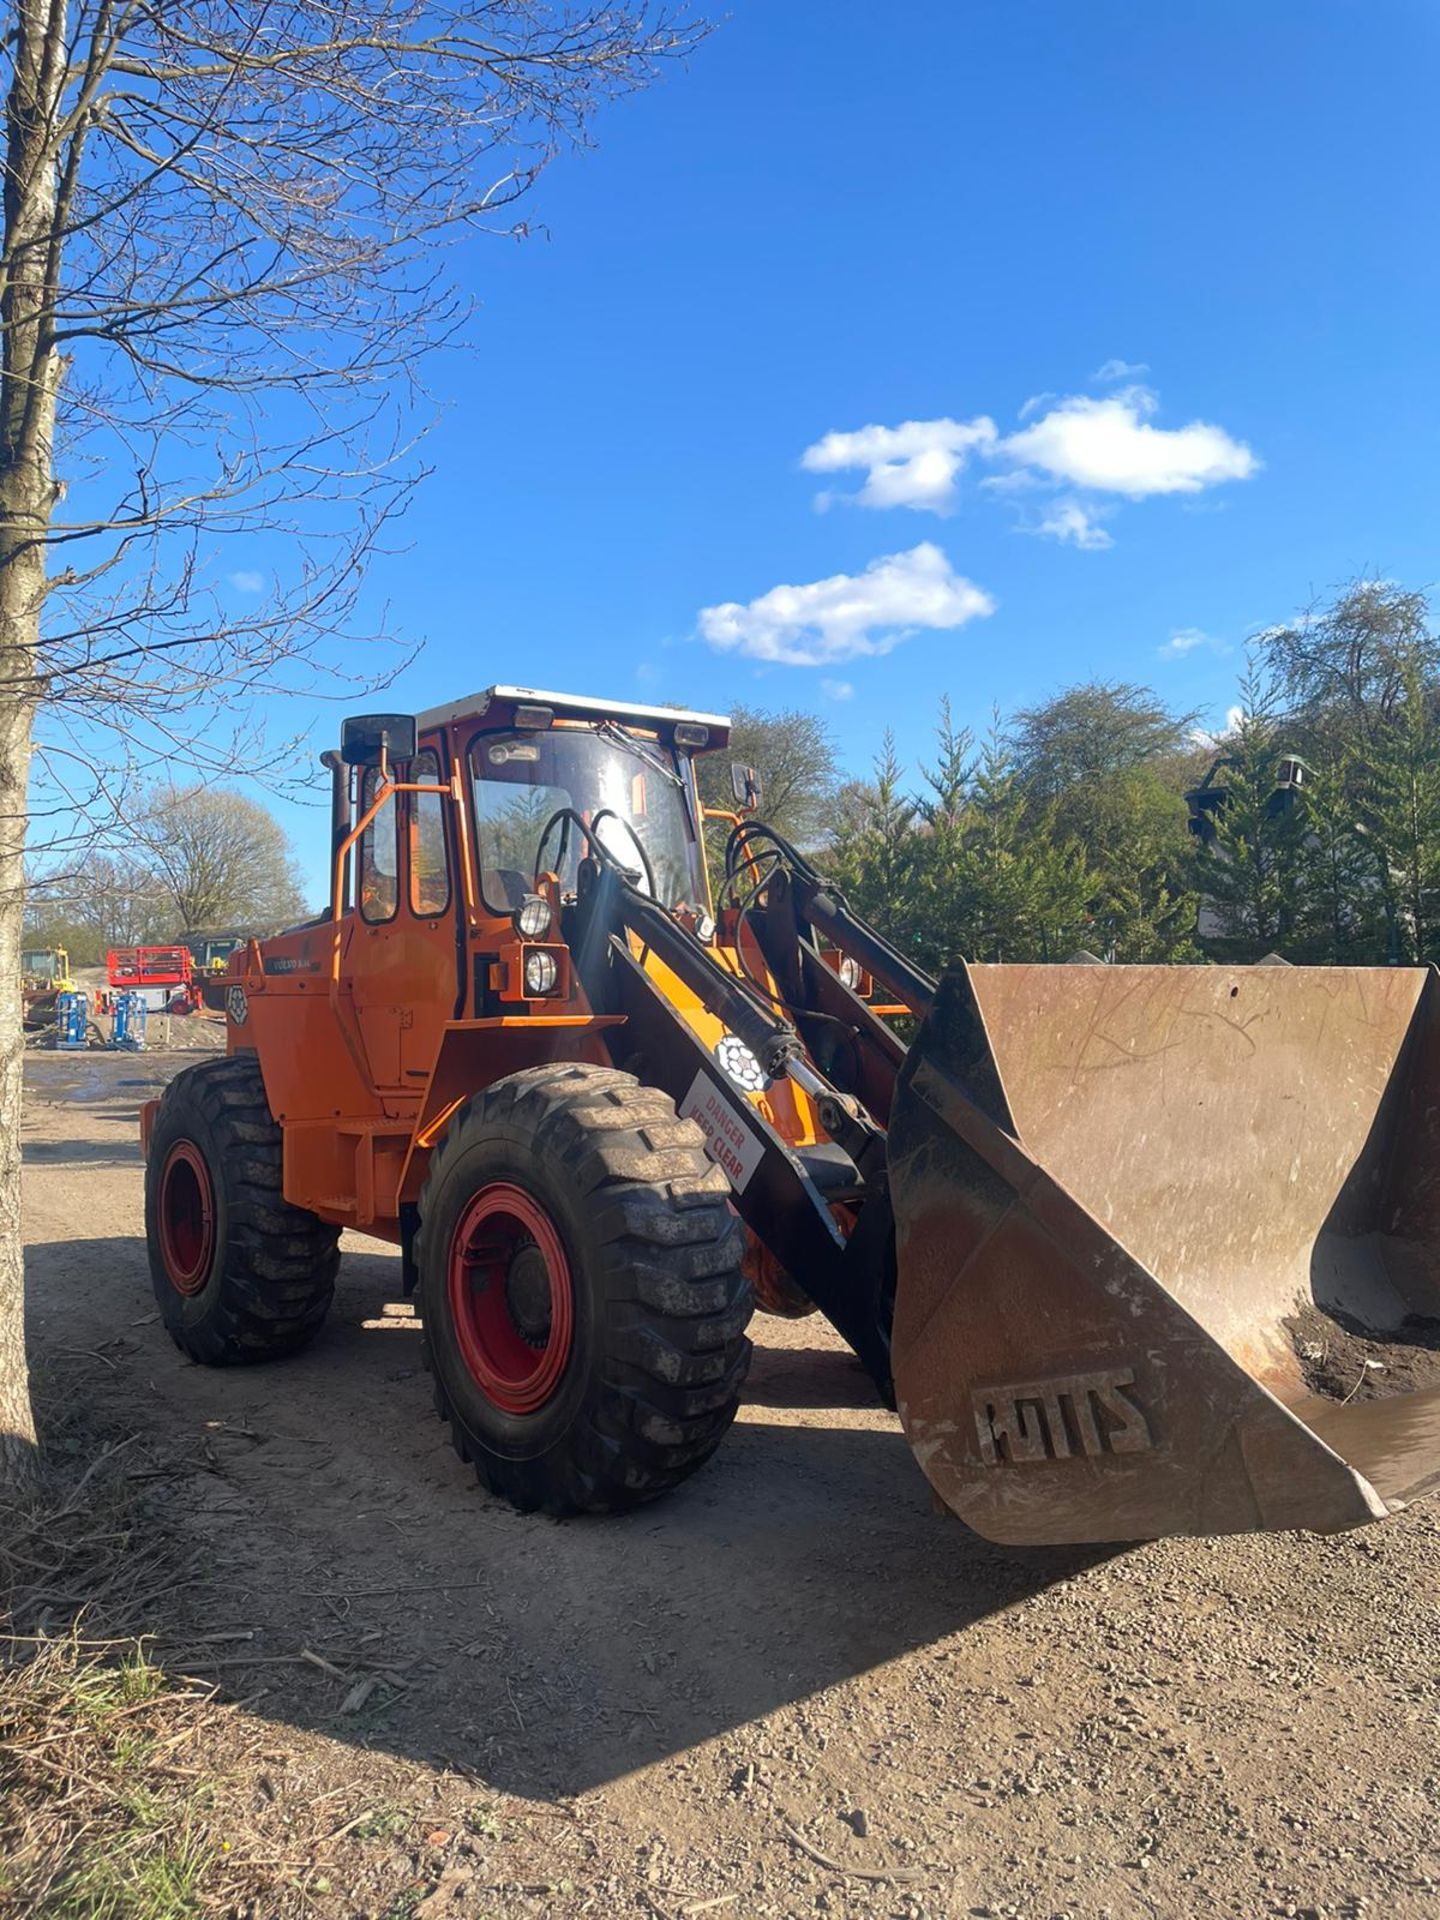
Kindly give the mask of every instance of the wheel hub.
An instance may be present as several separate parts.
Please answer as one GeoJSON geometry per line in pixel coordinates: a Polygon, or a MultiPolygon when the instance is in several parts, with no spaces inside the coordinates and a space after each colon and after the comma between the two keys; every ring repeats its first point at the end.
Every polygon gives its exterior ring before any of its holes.
{"type": "Polygon", "coordinates": [[[549,1270],[543,1253],[533,1241],[520,1247],[511,1257],[505,1280],[507,1308],[521,1338],[533,1349],[544,1349],[550,1335],[552,1323],[551,1291],[549,1270]]]}
{"type": "Polygon", "coordinates": [[[170,1148],[161,1171],[158,1211],[160,1249],[166,1273],[176,1292],[188,1297],[200,1292],[208,1280],[215,1246],[215,1209],[213,1183],[203,1154],[193,1141],[181,1139],[170,1148]]]}
{"type": "Polygon", "coordinates": [[[536,1413],[554,1395],[569,1361],[573,1330],[573,1292],[568,1259],[559,1233],[545,1208],[523,1189],[508,1183],[494,1183],[478,1190],[462,1213],[451,1240],[448,1271],[448,1300],[459,1354],[474,1382],[495,1406],[511,1414],[536,1413]]]}

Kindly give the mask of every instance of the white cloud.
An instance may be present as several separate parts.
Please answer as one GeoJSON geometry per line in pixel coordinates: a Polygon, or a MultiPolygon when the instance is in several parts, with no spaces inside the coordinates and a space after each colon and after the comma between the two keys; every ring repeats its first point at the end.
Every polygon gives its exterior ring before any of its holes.
{"type": "Polygon", "coordinates": [[[1157,652],[1161,658],[1176,659],[1183,657],[1208,643],[1208,636],[1202,631],[1193,627],[1176,631],[1169,640],[1158,648],[1157,652]]]}
{"type": "Polygon", "coordinates": [[[1157,647],[1157,654],[1161,659],[1172,660],[1181,659],[1202,648],[1221,655],[1231,652],[1229,645],[1199,628],[1187,627],[1175,631],[1168,641],[1157,647]]]}
{"type": "Polygon", "coordinates": [[[1018,410],[1018,418],[1022,421],[1029,419],[1058,397],[1051,391],[1045,391],[1027,398],[1018,410]]]}
{"type": "Polygon", "coordinates": [[[1136,498],[1177,493],[1194,493],[1221,482],[1251,477],[1260,464],[1250,449],[1217,426],[1199,420],[1177,429],[1158,428],[1149,422],[1159,403],[1146,388],[1130,387],[1105,398],[1074,396],[1061,402],[1039,420],[999,442],[997,452],[1017,466],[1043,472],[1060,482],[1090,490],[1136,498]]]}
{"type": "Polygon", "coordinates": [[[1138,380],[1150,371],[1147,363],[1130,363],[1121,358],[1107,359],[1092,375],[1092,380],[1097,383],[1104,384],[1138,380]]]}
{"type": "Polygon", "coordinates": [[[720,651],[735,651],[763,661],[802,666],[832,665],[852,658],[885,655],[917,629],[952,630],[995,610],[990,595],[954,571],[945,553],[927,541],[908,551],[875,559],[859,575],[840,574],[802,585],[779,585],[747,603],[730,602],[700,610],[698,625],[701,637],[720,651]]]}
{"type": "Polygon", "coordinates": [[[837,701],[847,701],[854,697],[854,685],[847,681],[829,678],[822,678],[820,684],[823,691],[830,699],[837,701]]]}
{"type": "Polygon", "coordinates": [[[1054,503],[1037,526],[1029,530],[1087,550],[1102,550],[1113,546],[1113,538],[1101,522],[1106,509],[1085,504],[1075,499],[1063,499],[1054,503]]]}
{"type": "Polygon", "coordinates": [[[1017,469],[1013,471],[988,475],[978,482],[981,491],[998,495],[1012,496],[1023,495],[1047,490],[1051,484],[1040,475],[1023,469],[1017,469]]]}
{"type": "MultiPolygon", "coordinates": [[[[840,497],[871,508],[907,507],[944,514],[953,506],[956,478],[972,453],[988,453],[999,438],[993,421],[983,416],[967,423],[947,418],[925,421],[907,421],[896,427],[868,426],[856,431],[830,431],[801,455],[801,467],[808,472],[829,473],[865,468],[867,479],[858,493],[840,497]]],[[[835,496],[825,493],[817,497],[817,505],[826,507],[835,496]]]]}
{"type": "Polygon", "coordinates": [[[231,573],[227,576],[230,584],[236,591],[247,594],[258,594],[264,591],[266,584],[265,576],[261,572],[253,570],[242,570],[231,573]]]}
{"type": "MultiPolygon", "coordinates": [[[[1158,398],[1143,385],[1129,384],[1103,396],[1039,394],[1024,402],[1015,432],[1002,436],[988,415],[962,421],[947,417],[827,433],[802,453],[801,467],[815,474],[862,470],[865,483],[853,494],[817,494],[816,506],[824,510],[838,499],[874,509],[900,507],[946,515],[955,507],[960,476],[971,463],[985,463],[992,469],[978,481],[982,491],[1008,495],[1050,494],[1055,502],[1038,516],[1022,512],[1020,531],[1045,535],[1087,550],[1100,550],[1114,543],[1102,522],[1110,517],[1112,501],[1166,495],[1194,496],[1225,482],[1250,478],[1262,464],[1250,448],[1219,426],[1199,419],[1173,429],[1154,424],[1158,398]]],[[[1096,377],[1144,371],[1139,365],[1112,361],[1096,377]]]]}
{"type": "Polygon", "coordinates": [[[1233,705],[1226,709],[1223,726],[1215,731],[1197,728],[1191,730],[1189,737],[1192,744],[1213,751],[1222,746],[1229,737],[1236,733],[1246,718],[1244,710],[1240,705],[1233,705]]]}

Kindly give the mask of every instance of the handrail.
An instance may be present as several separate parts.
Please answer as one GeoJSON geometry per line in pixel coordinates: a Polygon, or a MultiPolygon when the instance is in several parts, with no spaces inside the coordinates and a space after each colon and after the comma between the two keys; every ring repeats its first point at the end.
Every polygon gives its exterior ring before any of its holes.
{"type": "MultiPolygon", "coordinates": [[[[344,915],[343,890],[344,865],[355,845],[390,799],[400,793],[433,794],[460,802],[452,784],[408,783],[387,781],[336,850],[332,882],[332,903],[331,920],[333,929],[331,979],[338,984],[339,976],[340,944],[339,928],[344,915]]],[[[468,908],[472,903],[467,859],[464,877],[468,908]]],[[[465,840],[463,809],[461,805],[461,838],[465,840]]]]}

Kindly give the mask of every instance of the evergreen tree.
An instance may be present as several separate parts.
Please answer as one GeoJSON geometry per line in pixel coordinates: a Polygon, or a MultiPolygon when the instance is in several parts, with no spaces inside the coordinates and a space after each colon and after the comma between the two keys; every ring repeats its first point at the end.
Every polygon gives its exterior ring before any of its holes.
{"type": "Polygon", "coordinates": [[[1091,911],[1095,937],[1105,958],[1122,961],[1178,961],[1198,958],[1194,935],[1199,901],[1194,888],[1194,849],[1182,793],[1196,769],[1192,731],[1196,715],[1171,712],[1150,689],[1125,683],[1090,683],[1074,687],[1016,716],[1015,743],[1017,770],[1039,821],[1053,808],[1063,834],[1078,841],[1098,881],[1091,911]]]}
{"type": "Polygon", "coordinates": [[[1290,959],[1311,964],[1374,965],[1387,959],[1383,887],[1378,876],[1374,849],[1357,822],[1352,772],[1342,751],[1312,767],[1304,789],[1304,828],[1296,851],[1295,922],[1290,959]]]}
{"type": "Polygon", "coordinates": [[[1214,817],[1214,833],[1200,867],[1204,896],[1199,927],[1217,958],[1250,962],[1274,951],[1288,958],[1297,932],[1299,884],[1303,867],[1304,805],[1297,790],[1281,788],[1280,771],[1286,752],[1276,721],[1277,700],[1252,665],[1241,685],[1242,705],[1237,724],[1222,743],[1224,755],[1216,774],[1225,796],[1214,817]]]}
{"type": "Polygon", "coordinates": [[[1097,884],[1078,841],[1060,831],[1053,807],[1038,817],[1026,794],[1018,768],[997,718],[980,750],[959,829],[958,858],[947,888],[949,910],[934,932],[946,958],[961,954],[972,960],[1061,960],[1092,937],[1089,909],[1097,884]]]}
{"type": "Polygon", "coordinates": [[[1425,596],[1387,581],[1359,580],[1342,589],[1332,603],[1262,637],[1261,650],[1285,704],[1286,733],[1316,767],[1297,903],[1304,957],[1327,961],[1413,962],[1434,952],[1440,915],[1432,898],[1440,868],[1440,741],[1436,713],[1440,652],[1425,596]]]}
{"type": "Polygon", "coordinates": [[[924,789],[914,804],[918,822],[913,857],[911,911],[914,919],[913,938],[928,967],[936,967],[963,951],[967,914],[967,849],[973,833],[973,793],[976,771],[974,740],[970,730],[955,726],[948,696],[943,699],[937,733],[938,758],[934,768],[922,768],[924,789]]]}
{"type": "Polygon", "coordinates": [[[915,805],[902,791],[903,771],[892,734],[887,730],[869,782],[848,787],[842,792],[826,858],[827,867],[856,910],[909,951],[916,943],[916,902],[914,896],[917,848],[915,805]]]}
{"type": "Polygon", "coordinates": [[[1115,683],[1083,684],[1018,714],[1008,734],[998,718],[981,748],[942,703],[934,763],[923,767],[920,793],[911,796],[889,735],[871,779],[836,791],[827,860],[856,906],[931,969],[958,955],[985,960],[1058,959],[1082,945],[1115,962],[1255,961],[1271,951],[1312,964],[1378,964],[1440,959],[1440,652],[1423,595],[1374,581],[1356,583],[1298,623],[1262,634],[1242,685],[1239,719],[1220,745],[1214,783],[1225,795],[1204,842],[1190,832],[1185,797],[1217,750],[1147,688],[1115,683]]]}
{"type": "Polygon", "coordinates": [[[1436,720],[1434,688],[1423,680],[1418,662],[1410,662],[1383,727],[1376,729],[1361,770],[1358,830],[1372,854],[1375,885],[1383,903],[1386,960],[1404,963],[1428,960],[1440,953],[1440,732],[1436,720]]]}

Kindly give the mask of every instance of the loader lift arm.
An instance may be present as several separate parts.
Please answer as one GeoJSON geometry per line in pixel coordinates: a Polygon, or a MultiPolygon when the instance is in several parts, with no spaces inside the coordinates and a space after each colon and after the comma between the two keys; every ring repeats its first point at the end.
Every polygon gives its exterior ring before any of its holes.
{"type": "MultiPolygon", "coordinates": [[[[933,1003],[937,983],[849,906],[842,892],[774,828],[759,820],[744,820],[732,831],[726,852],[726,883],[733,891],[749,879],[737,906],[742,918],[753,918],[769,966],[783,969],[796,946],[815,948],[814,934],[822,934],[879,980],[915,1017],[923,1017],[933,1003]]],[[[799,990],[803,982],[791,969],[785,985],[799,990]]]]}
{"type": "Polygon", "coordinates": [[[616,1063],[665,1088],[681,1112],[736,1144],[729,1164],[733,1206],[858,1354],[888,1405],[894,1403],[889,1358],[889,1326],[893,1297],[893,1222],[890,1216],[883,1133],[856,1100],[808,1062],[800,1035],[778,1006],[768,1006],[754,987],[723,967],[691,931],[635,886],[605,846],[592,839],[565,932],[578,970],[595,1009],[626,1016],[610,1040],[616,1063]],[[645,963],[652,954],[754,1055],[768,1079],[791,1078],[812,1097],[839,1153],[809,1153],[790,1147],[730,1083],[715,1054],[688,1024],[645,963]],[[858,1219],[847,1237],[831,1209],[837,1197],[854,1207],[858,1219]]]}

